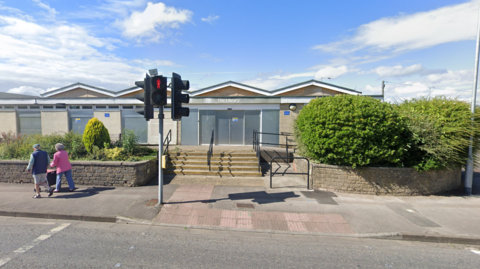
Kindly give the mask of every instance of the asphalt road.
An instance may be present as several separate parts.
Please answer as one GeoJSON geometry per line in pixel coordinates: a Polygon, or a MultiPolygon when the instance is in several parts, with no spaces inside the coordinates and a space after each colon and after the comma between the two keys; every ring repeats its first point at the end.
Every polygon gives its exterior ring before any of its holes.
{"type": "Polygon", "coordinates": [[[279,234],[251,233],[124,224],[116,224],[19,218],[0,217],[0,268],[195,268],[480,268],[480,248],[461,245],[441,244],[383,240],[279,234]]]}

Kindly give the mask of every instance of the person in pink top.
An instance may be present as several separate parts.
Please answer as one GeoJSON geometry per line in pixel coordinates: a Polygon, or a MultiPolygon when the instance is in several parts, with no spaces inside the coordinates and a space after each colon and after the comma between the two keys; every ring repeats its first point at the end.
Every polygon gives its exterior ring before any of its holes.
{"type": "Polygon", "coordinates": [[[75,188],[75,185],[73,181],[72,174],[72,167],[69,161],[68,153],[64,149],[64,144],[58,143],[54,146],[57,151],[54,155],[53,162],[49,165],[52,167],[56,166],[57,177],[56,180],[56,188],[54,192],[59,192],[61,187],[61,181],[62,175],[65,175],[70,191],[73,192],[75,188]]]}

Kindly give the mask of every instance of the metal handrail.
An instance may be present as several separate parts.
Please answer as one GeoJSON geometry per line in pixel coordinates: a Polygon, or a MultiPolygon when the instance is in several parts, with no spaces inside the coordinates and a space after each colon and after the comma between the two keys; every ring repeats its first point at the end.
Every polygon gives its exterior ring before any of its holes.
{"type": "Polygon", "coordinates": [[[172,136],[172,130],[170,129],[166,136],[164,141],[163,144],[163,145],[167,145],[165,146],[165,150],[163,151],[163,155],[166,155],[168,153],[169,143],[171,142],[172,136]]]}
{"type": "Polygon", "coordinates": [[[214,130],[212,130],[212,134],[210,143],[208,152],[207,153],[207,162],[209,167],[209,171],[211,171],[211,157],[213,154],[213,150],[214,134],[214,130]]]}
{"type": "Polygon", "coordinates": [[[288,137],[294,135],[291,133],[285,133],[287,132],[279,133],[275,133],[259,132],[255,130],[253,130],[253,149],[257,151],[257,157],[260,157],[258,152],[259,151],[260,143],[259,134],[285,136],[286,142],[285,144],[276,143],[272,143],[262,142],[262,145],[268,145],[285,146],[286,148],[287,164],[290,160],[289,155],[289,147],[292,147],[295,154],[296,145],[289,144],[288,141],[288,137]]]}
{"type": "MultiPolygon", "coordinates": [[[[285,174],[290,174],[307,175],[307,189],[310,189],[310,182],[309,177],[310,163],[308,159],[304,157],[290,157],[286,156],[288,157],[273,157],[270,162],[270,186],[271,190],[273,188],[272,177],[272,163],[274,159],[287,159],[288,161],[288,158],[295,159],[303,159],[307,160],[307,172],[305,173],[282,173],[285,174]]],[[[275,175],[275,172],[273,172],[273,175],[275,175]]]]}

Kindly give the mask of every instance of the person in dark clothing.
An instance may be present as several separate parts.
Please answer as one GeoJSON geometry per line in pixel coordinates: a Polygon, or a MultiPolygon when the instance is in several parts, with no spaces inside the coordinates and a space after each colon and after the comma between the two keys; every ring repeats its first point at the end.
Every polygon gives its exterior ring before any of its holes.
{"type": "Polygon", "coordinates": [[[54,189],[49,187],[46,175],[47,175],[47,168],[50,162],[50,159],[47,152],[41,150],[41,146],[38,144],[33,145],[34,152],[31,154],[29,163],[27,169],[28,172],[32,171],[32,174],[34,178],[34,182],[36,191],[36,195],[32,198],[41,198],[40,191],[40,185],[44,185],[49,193],[49,198],[53,193],[54,189]]]}

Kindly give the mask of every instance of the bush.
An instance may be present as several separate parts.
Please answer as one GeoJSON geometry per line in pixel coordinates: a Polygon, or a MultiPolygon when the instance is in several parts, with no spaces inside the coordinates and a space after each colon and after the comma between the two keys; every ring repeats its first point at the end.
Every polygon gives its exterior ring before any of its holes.
{"type": "Polygon", "coordinates": [[[122,142],[123,148],[127,154],[134,154],[138,149],[138,137],[133,130],[124,130],[124,133],[122,138],[122,142]]]}
{"type": "MultiPolygon", "coordinates": [[[[426,171],[434,169],[461,167],[465,164],[468,158],[468,150],[470,142],[470,136],[473,135],[475,143],[480,137],[480,128],[479,121],[480,112],[478,109],[475,114],[475,121],[472,125],[471,116],[470,105],[466,102],[455,99],[449,99],[443,96],[432,98],[419,98],[405,101],[396,105],[399,113],[407,119],[407,123],[409,128],[412,133],[412,147],[409,151],[408,161],[408,165],[414,167],[420,171],[426,171]]],[[[475,152],[479,145],[476,142],[474,146],[475,152]]]]}
{"type": "Polygon", "coordinates": [[[87,124],[83,136],[83,142],[88,153],[91,153],[94,145],[101,149],[103,148],[105,143],[110,144],[110,136],[108,131],[101,121],[96,118],[91,118],[87,124]]]}
{"type": "Polygon", "coordinates": [[[346,95],[339,95],[331,97],[314,99],[302,109],[294,125],[296,140],[303,155],[321,163],[336,165],[363,166],[403,166],[403,160],[410,140],[407,126],[403,120],[390,104],[381,102],[370,97],[346,95]]]}

